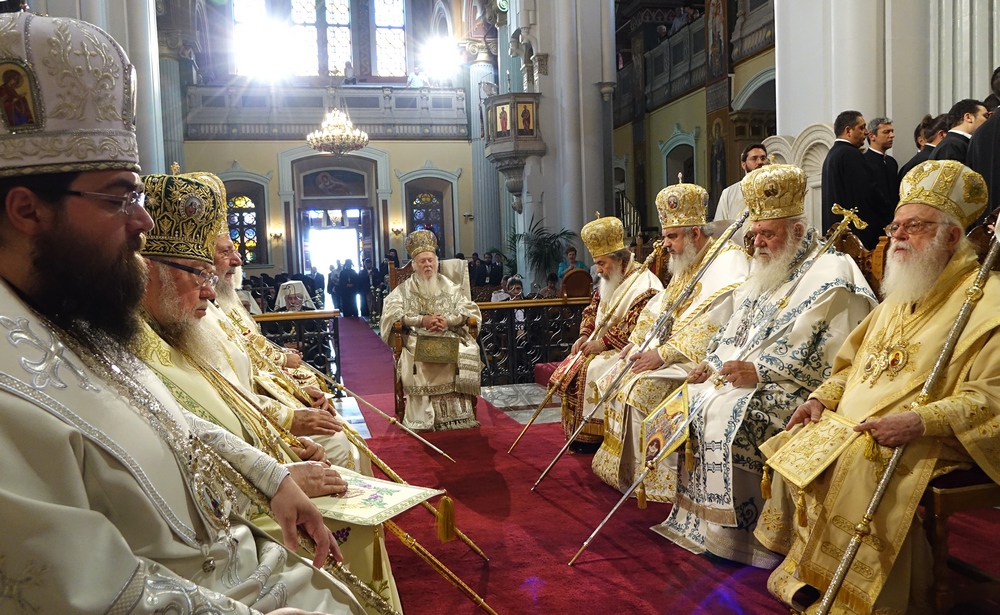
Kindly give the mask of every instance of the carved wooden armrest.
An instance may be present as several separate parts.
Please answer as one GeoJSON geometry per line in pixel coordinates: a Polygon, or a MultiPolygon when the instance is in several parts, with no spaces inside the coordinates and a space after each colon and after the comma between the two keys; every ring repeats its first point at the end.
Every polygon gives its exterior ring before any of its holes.
{"type": "Polygon", "coordinates": [[[469,332],[473,339],[477,339],[478,335],[478,320],[474,317],[468,317],[466,322],[469,332]]]}
{"type": "Polygon", "coordinates": [[[402,337],[403,325],[402,321],[398,321],[393,324],[393,351],[395,359],[398,360],[401,355],[402,347],[402,337]]]}

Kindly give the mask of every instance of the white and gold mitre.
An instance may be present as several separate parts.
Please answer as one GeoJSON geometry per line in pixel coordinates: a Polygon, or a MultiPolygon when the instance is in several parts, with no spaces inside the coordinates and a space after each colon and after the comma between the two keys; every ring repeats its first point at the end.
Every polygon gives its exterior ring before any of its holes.
{"type": "Polygon", "coordinates": [[[581,229],[580,236],[586,247],[594,258],[606,255],[624,249],[624,227],[621,221],[615,217],[610,216],[606,217],[600,217],[588,223],[581,229]]]}
{"type": "Polygon", "coordinates": [[[436,253],[437,249],[437,239],[434,233],[428,230],[417,230],[412,233],[406,238],[405,247],[408,255],[412,259],[422,252],[431,252],[436,253]]]}
{"type": "Polygon", "coordinates": [[[902,179],[899,188],[900,200],[897,208],[910,203],[918,203],[930,206],[947,214],[966,227],[975,221],[982,213],[987,205],[988,193],[986,183],[981,175],[956,160],[929,160],[911,169],[902,179]]]}
{"type": "Polygon", "coordinates": [[[0,90],[4,104],[0,108],[0,176],[116,169],[140,171],[135,128],[136,98],[134,69],[123,50],[109,35],[92,24],[68,18],[52,18],[20,12],[0,15],[0,90]]]}
{"type": "Polygon", "coordinates": [[[806,186],[806,177],[803,170],[793,165],[779,164],[769,164],[753,171],[746,175],[741,182],[741,190],[750,212],[750,221],[756,221],[794,217],[803,215],[806,186]]]}
{"type": "Polygon", "coordinates": [[[678,183],[664,188],[657,195],[655,201],[661,228],[700,226],[706,224],[706,213],[709,196],[706,190],[697,184],[678,183]]]}

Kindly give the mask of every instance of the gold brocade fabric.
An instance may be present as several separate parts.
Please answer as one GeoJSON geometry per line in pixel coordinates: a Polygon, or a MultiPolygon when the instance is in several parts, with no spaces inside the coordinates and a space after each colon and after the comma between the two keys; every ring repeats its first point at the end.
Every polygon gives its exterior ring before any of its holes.
{"type": "MultiPolygon", "coordinates": [[[[658,369],[625,377],[605,410],[605,439],[592,464],[596,475],[608,484],[622,491],[631,485],[643,462],[639,435],[641,422],[682,382],[692,367],[704,359],[712,337],[733,313],[732,291],[745,279],[748,267],[746,255],[734,244],[729,243],[723,248],[695,286],[690,299],[674,309],[675,322],[670,338],[661,344],[659,338],[651,340],[650,348],[657,348],[664,365],[658,369]]],[[[703,247],[701,259],[688,270],[672,277],[667,287],[648,302],[640,315],[629,341],[639,348],[665,310],[674,305],[717,245],[713,239],[703,247]]],[[[676,458],[672,456],[663,461],[644,480],[647,499],[654,501],[672,501],[676,488],[676,458]]],[[[627,363],[622,359],[596,381],[597,390],[603,395],[627,363]]]]}
{"type": "MultiPolygon", "coordinates": [[[[908,548],[905,543],[921,497],[930,479],[959,465],[962,460],[975,462],[1000,483],[1000,370],[1000,336],[994,335],[1000,319],[994,308],[1000,300],[1000,280],[995,273],[988,280],[983,295],[962,334],[942,380],[938,401],[914,409],[924,420],[926,434],[908,445],[874,520],[872,534],[865,538],[843,586],[844,606],[852,612],[871,612],[894,566],[910,566],[910,561],[897,561],[897,556],[908,548]]],[[[785,454],[808,446],[785,471],[794,483],[807,485],[801,492],[778,475],[773,478],[773,496],[763,511],[756,535],[768,548],[789,554],[784,564],[774,571],[769,586],[785,602],[802,582],[825,589],[869,501],[891,450],[880,446],[875,462],[865,457],[865,438],[854,438],[833,464],[811,481],[810,453],[820,448],[835,449],[839,443],[809,443],[809,429],[790,437],[786,433],[776,437],[789,440],[779,451],[785,454]],[[808,529],[795,529],[796,498],[807,514],[808,529]]],[[[970,274],[976,267],[975,254],[961,249],[951,260],[925,300],[903,313],[906,318],[927,315],[922,325],[908,332],[904,341],[911,347],[906,366],[891,379],[884,376],[872,382],[873,371],[866,376],[861,362],[867,362],[877,341],[899,326],[899,314],[893,305],[882,304],[854,331],[836,358],[833,376],[812,395],[853,423],[910,409],[929,374],[963,302],[970,274]]]]}

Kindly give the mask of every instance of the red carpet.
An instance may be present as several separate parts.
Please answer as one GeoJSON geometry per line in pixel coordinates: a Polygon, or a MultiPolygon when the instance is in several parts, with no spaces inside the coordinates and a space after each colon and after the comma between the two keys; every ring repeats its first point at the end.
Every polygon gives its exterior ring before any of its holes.
{"type": "MultiPolygon", "coordinates": [[[[492,559],[487,564],[459,540],[444,545],[437,541],[433,517],[420,507],[399,516],[397,521],[502,615],[567,613],[613,615],[623,613],[775,614],[788,612],[766,592],[767,571],[709,560],[681,549],[647,529],[665,518],[670,506],[652,503],[642,511],[632,501],[623,505],[572,567],[566,564],[620,496],[597,479],[590,469],[591,456],[566,454],[534,492],[529,489],[564,442],[557,424],[532,426],[511,455],[505,453],[522,427],[480,398],[478,410],[480,429],[422,434],[458,461],[454,465],[363,408],[372,433],[372,449],[408,482],[447,489],[456,502],[456,524],[492,559]]],[[[386,412],[392,413],[391,353],[361,319],[341,319],[341,346],[346,357],[342,368],[347,386],[386,412]]],[[[469,614],[483,612],[392,536],[387,545],[406,615],[469,614]]],[[[951,523],[952,552],[996,574],[1000,572],[992,548],[1000,523],[1000,511],[990,510],[975,515],[957,515],[951,523]]]]}

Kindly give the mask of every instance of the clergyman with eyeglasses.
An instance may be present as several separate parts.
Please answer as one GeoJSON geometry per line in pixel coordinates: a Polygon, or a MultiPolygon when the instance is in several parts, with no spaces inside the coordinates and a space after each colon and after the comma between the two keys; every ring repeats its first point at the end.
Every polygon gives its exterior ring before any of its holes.
{"type": "Polygon", "coordinates": [[[1000,280],[997,273],[990,274],[932,398],[920,399],[921,389],[939,356],[979,267],[976,255],[963,230],[982,213],[988,200],[984,178],[956,160],[930,160],[912,168],[901,181],[899,205],[886,231],[891,241],[881,290],[884,300],[850,336],[839,352],[830,375],[792,415],[785,431],[761,446],[777,470],[770,482],[770,496],[754,533],[764,545],[787,556],[771,575],[768,586],[774,596],[802,613],[826,590],[857,524],[862,520],[893,447],[905,446],[899,465],[874,516],[871,535],[864,538],[831,612],[860,613],[925,613],[930,611],[931,553],[916,510],[929,481],[943,473],[975,463],[994,481],[1000,482],[1000,399],[996,377],[1000,370],[1000,312],[1000,280]],[[780,463],[797,458],[804,462],[780,463]]]}

